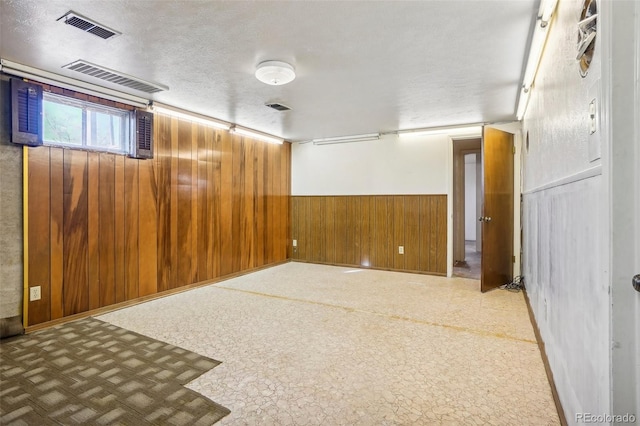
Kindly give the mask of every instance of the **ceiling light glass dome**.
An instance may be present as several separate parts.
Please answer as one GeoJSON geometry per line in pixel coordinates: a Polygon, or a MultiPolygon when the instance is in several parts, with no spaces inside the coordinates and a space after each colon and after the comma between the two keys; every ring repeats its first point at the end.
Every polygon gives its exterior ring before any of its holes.
{"type": "Polygon", "coordinates": [[[257,67],[255,74],[256,78],[266,84],[273,85],[284,85],[294,80],[296,76],[293,66],[287,63],[279,61],[270,61],[261,62],[257,67]]]}

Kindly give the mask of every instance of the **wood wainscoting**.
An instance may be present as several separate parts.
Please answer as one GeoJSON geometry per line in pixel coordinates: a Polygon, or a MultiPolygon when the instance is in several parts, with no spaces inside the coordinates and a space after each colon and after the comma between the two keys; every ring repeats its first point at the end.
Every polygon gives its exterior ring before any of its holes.
{"type": "Polygon", "coordinates": [[[393,195],[389,196],[292,196],[292,237],[298,245],[293,248],[292,258],[296,260],[332,264],[427,273],[445,275],[447,271],[447,195],[393,195]],[[399,254],[399,246],[404,246],[404,254],[399,254]]]}
{"type": "Polygon", "coordinates": [[[290,174],[290,144],[274,145],[242,137],[187,121],[156,114],[154,127],[155,157],[151,160],[139,160],[120,155],[50,147],[26,148],[25,229],[27,234],[25,252],[25,274],[27,286],[41,286],[41,300],[28,302],[26,324],[30,326],[119,303],[281,262],[288,258],[290,174]]]}

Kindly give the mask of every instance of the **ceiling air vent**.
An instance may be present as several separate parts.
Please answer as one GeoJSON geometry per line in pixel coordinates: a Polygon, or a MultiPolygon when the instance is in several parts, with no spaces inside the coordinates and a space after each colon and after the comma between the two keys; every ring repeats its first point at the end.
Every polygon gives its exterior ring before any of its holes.
{"type": "Polygon", "coordinates": [[[103,39],[109,39],[121,34],[121,33],[95,22],[72,11],[71,10],[57,20],[63,22],[68,25],[81,29],[81,30],[94,35],[103,39]]]}
{"type": "Polygon", "coordinates": [[[170,89],[166,86],[142,80],[138,78],[113,70],[81,60],[78,60],[62,67],[68,69],[82,73],[103,80],[147,93],[154,93],[170,89]]]}
{"type": "Polygon", "coordinates": [[[271,108],[272,108],[278,111],[286,111],[291,110],[291,108],[285,105],[278,103],[268,103],[264,105],[271,108]]]}

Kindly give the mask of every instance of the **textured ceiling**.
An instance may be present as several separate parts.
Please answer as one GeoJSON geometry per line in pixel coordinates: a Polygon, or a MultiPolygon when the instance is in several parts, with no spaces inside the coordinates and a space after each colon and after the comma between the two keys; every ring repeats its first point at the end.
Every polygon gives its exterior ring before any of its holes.
{"type": "Polygon", "coordinates": [[[102,1],[0,0],[0,58],[116,89],[122,88],[60,67],[80,59],[171,87],[168,91],[149,95],[126,88],[127,92],[297,141],[318,138],[466,123],[513,120],[529,37],[540,0],[313,2],[252,2],[116,0],[102,1]],[[265,60],[284,60],[295,66],[298,78],[286,86],[267,86],[253,77],[256,65],[265,60]],[[71,10],[123,33],[111,40],[103,40],[55,20],[71,10]],[[278,112],[263,105],[275,101],[291,106],[292,111],[278,112]]]}

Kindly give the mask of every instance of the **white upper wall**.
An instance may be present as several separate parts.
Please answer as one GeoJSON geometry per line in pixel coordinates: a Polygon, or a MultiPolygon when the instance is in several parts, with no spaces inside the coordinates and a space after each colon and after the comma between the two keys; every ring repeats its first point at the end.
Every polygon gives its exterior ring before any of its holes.
{"type": "Polygon", "coordinates": [[[326,145],[300,144],[293,144],[291,166],[292,195],[384,195],[407,194],[446,194],[451,173],[448,169],[448,161],[450,153],[450,140],[448,135],[426,136],[409,136],[385,135],[380,140],[326,145]]]}
{"type": "Polygon", "coordinates": [[[535,81],[524,122],[524,144],[526,144],[526,134],[529,133],[529,150],[524,150],[525,165],[523,193],[574,175],[600,165],[600,160],[591,161],[591,157],[599,157],[589,149],[590,142],[600,141],[601,133],[597,133],[590,138],[589,125],[589,102],[595,98],[601,98],[598,94],[601,72],[601,52],[602,46],[598,45],[588,74],[585,78],[580,77],[578,61],[575,59],[577,52],[578,23],[582,1],[559,1],[557,15],[554,22],[535,81]]]}
{"type": "Polygon", "coordinates": [[[523,273],[532,311],[536,319],[568,425],[580,424],[577,413],[611,413],[610,317],[611,311],[608,277],[608,235],[606,222],[607,192],[597,148],[607,137],[601,128],[591,137],[589,130],[589,103],[594,97],[601,106],[605,97],[598,94],[607,45],[601,41],[602,22],[611,20],[611,15],[599,8],[597,45],[589,73],[585,78],[580,77],[577,55],[578,23],[582,2],[574,0],[560,0],[550,31],[523,122],[523,146],[523,273]],[[529,136],[529,150],[525,149],[527,131],[529,136]]]}

